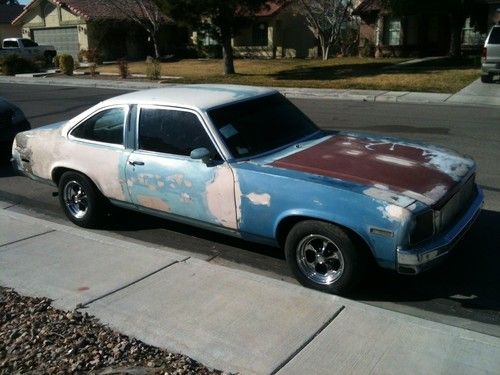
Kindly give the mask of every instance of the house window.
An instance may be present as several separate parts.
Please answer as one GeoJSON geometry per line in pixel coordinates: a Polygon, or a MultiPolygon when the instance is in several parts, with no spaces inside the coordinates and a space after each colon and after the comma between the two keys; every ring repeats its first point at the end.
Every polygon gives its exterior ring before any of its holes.
{"type": "Polygon", "coordinates": [[[266,23],[260,22],[262,23],[256,23],[253,25],[252,34],[252,45],[255,46],[268,46],[268,24],[266,23]]]}
{"type": "Polygon", "coordinates": [[[486,38],[486,34],[481,33],[477,31],[476,30],[471,23],[470,17],[465,21],[465,25],[463,31],[463,44],[469,46],[481,46],[483,45],[486,38]]]}
{"type": "Polygon", "coordinates": [[[384,24],[384,44],[390,46],[397,46],[401,45],[401,22],[400,18],[396,17],[386,17],[384,24]]]}
{"type": "Polygon", "coordinates": [[[218,41],[213,38],[212,37],[209,33],[205,33],[201,32],[197,35],[199,36],[199,40],[203,46],[207,46],[218,45],[219,43],[218,41]]]}

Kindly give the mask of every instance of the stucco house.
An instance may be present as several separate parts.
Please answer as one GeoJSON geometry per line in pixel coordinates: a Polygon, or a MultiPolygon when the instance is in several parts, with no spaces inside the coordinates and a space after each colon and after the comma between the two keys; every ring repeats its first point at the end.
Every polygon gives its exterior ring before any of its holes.
{"type": "Polygon", "coordinates": [[[296,12],[289,2],[275,2],[271,1],[262,10],[255,14],[255,18],[250,26],[243,29],[238,34],[233,40],[234,53],[236,57],[269,58],[299,58],[318,57],[318,51],[317,43],[313,35],[307,27],[305,18],[296,12]]]}
{"type": "MultiPolygon", "coordinates": [[[[354,14],[360,16],[362,20],[360,28],[360,55],[373,55],[377,57],[392,56],[411,56],[446,55],[449,49],[450,33],[450,22],[448,14],[409,14],[402,16],[397,16],[391,13],[391,10],[384,6],[382,0],[362,0],[355,9],[354,14]]],[[[479,52],[485,37],[485,33],[478,33],[467,19],[462,35],[463,47],[479,52]]],[[[488,19],[489,25],[493,24],[495,19],[500,18],[500,0],[483,0],[489,4],[489,15],[485,15],[488,19]]]]}
{"type": "Polygon", "coordinates": [[[12,21],[23,11],[23,6],[19,5],[14,5],[0,4],[0,41],[5,38],[14,37],[21,37],[21,27],[19,26],[12,25],[12,21]]]}
{"type": "MultiPolygon", "coordinates": [[[[124,13],[109,1],[101,0],[33,0],[25,7],[23,12],[13,21],[13,25],[22,27],[22,35],[39,43],[54,45],[58,53],[65,53],[70,54],[76,58],[81,49],[96,48],[105,60],[117,59],[122,57],[137,58],[152,54],[152,45],[145,30],[128,19],[124,13]]],[[[168,30],[162,30],[160,37],[165,42],[161,44],[167,46],[168,30]]]]}

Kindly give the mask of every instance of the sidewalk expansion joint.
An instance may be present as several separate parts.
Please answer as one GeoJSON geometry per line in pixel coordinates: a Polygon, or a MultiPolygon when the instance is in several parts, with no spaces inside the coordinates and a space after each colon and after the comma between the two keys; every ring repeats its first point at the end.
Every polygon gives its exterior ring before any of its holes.
{"type": "Polygon", "coordinates": [[[174,261],[158,269],[136,279],[122,286],[108,292],[100,296],[98,296],[90,300],[83,303],[76,305],[75,309],[79,309],[86,308],[91,304],[97,301],[105,298],[111,295],[123,290],[144,280],[172,266],[176,264],[182,263],[187,261],[192,257],[187,257],[180,260],[174,261]]]}
{"type": "Polygon", "coordinates": [[[17,243],[27,240],[45,235],[57,231],[54,229],[41,233],[37,234],[24,238],[10,242],[0,245],[0,249],[2,247],[4,247],[17,243]]]}
{"type": "Polygon", "coordinates": [[[215,254],[217,255],[214,255],[205,261],[210,262],[218,257],[219,257],[220,254],[215,254]]]}
{"type": "Polygon", "coordinates": [[[343,304],[338,311],[327,321],[307,340],[296,350],[270,373],[270,375],[275,375],[281,370],[289,363],[303,350],[318,336],[336,319],[345,308],[343,304]]]}
{"type": "Polygon", "coordinates": [[[8,206],[2,208],[3,210],[7,210],[18,205],[18,203],[14,203],[16,204],[12,204],[8,206]]]}

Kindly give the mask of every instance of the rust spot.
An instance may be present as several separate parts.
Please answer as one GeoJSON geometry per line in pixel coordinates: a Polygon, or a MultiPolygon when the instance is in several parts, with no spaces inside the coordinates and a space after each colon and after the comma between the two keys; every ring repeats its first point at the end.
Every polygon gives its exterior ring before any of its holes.
{"type": "Polygon", "coordinates": [[[91,288],[85,286],[83,287],[81,287],[77,289],[78,292],[82,292],[87,291],[91,288]]]}

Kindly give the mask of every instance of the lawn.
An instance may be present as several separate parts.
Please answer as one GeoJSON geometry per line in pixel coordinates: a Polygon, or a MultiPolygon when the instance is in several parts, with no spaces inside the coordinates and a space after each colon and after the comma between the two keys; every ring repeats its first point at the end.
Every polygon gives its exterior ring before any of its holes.
{"type": "MultiPolygon", "coordinates": [[[[395,66],[406,59],[386,58],[382,59],[366,58],[335,58],[327,61],[294,59],[280,60],[259,60],[243,59],[235,61],[236,75],[226,77],[222,73],[222,61],[214,59],[210,60],[184,60],[162,63],[162,75],[183,77],[174,82],[183,83],[225,83],[283,87],[330,88],[343,89],[363,89],[407,91],[455,93],[479,77],[479,65],[473,60],[439,60],[408,66],[395,66]]],[[[145,62],[130,62],[129,67],[131,73],[145,74],[146,66],[145,62]]],[[[97,68],[101,72],[118,73],[117,65],[107,65],[97,68]]]]}

